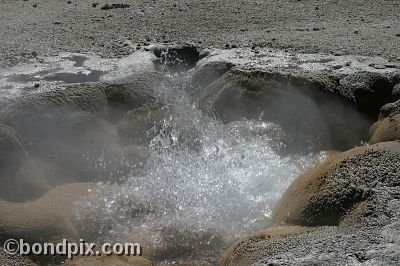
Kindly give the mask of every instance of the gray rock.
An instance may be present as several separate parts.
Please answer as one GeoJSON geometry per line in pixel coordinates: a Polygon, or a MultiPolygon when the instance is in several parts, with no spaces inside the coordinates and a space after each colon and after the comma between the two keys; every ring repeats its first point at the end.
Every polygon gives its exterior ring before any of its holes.
{"type": "Polygon", "coordinates": [[[87,83],[85,84],[73,85],[69,86],[64,89],[58,89],[41,93],[27,95],[15,99],[13,104],[9,105],[7,111],[11,115],[10,119],[16,118],[21,115],[27,114],[28,115],[35,115],[41,112],[46,112],[49,110],[60,107],[66,107],[73,108],[91,113],[100,113],[105,111],[106,97],[104,90],[105,85],[100,83],[87,83]]]}
{"type": "Polygon", "coordinates": [[[211,53],[212,52],[208,49],[201,49],[201,51],[199,53],[199,58],[200,60],[210,55],[211,53]]]}
{"type": "Polygon", "coordinates": [[[384,117],[394,116],[398,114],[400,114],[400,100],[398,100],[398,101],[384,105],[381,109],[381,116],[384,117]]]}
{"type": "Polygon", "coordinates": [[[369,228],[364,230],[360,228],[350,230],[334,227],[324,227],[314,229],[309,227],[309,232],[296,232],[278,237],[268,237],[268,230],[248,237],[241,240],[222,257],[219,265],[299,265],[303,266],[316,265],[335,265],[339,266],[344,265],[399,265],[399,254],[395,247],[398,245],[398,241],[391,244],[385,244],[382,236],[377,228],[369,228]]]}
{"type": "Polygon", "coordinates": [[[195,88],[199,86],[203,88],[207,87],[208,85],[216,80],[232,68],[234,66],[230,63],[228,62],[214,61],[216,62],[211,62],[207,63],[197,66],[193,74],[192,79],[192,84],[195,88]]]}
{"type": "Polygon", "coordinates": [[[400,100],[400,83],[396,85],[393,88],[392,92],[392,96],[394,100],[400,100]]]}
{"type": "Polygon", "coordinates": [[[71,112],[83,112],[94,116],[98,115],[105,116],[106,112],[107,102],[106,94],[104,92],[104,85],[96,84],[86,84],[84,85],[76,85],[63,89],[59,89],[51,91],[23,96],[15,99],[4,108],[2,110],[2,118],[3,122],[11,126],[21,133],[32,131],[32,129],[38,126],[37,124],[51,122],[55,123],[62,117],[71,112]]]}
{"type": "MultiPolygon", "coordinates": [[[[59,89],[52,91],[34,94],[17,98],[1,109],[0,120],[7,126],[9,130],[13,129],[21,138],[26,145],[26,150],[31,156],[58,166],[57,171],[50,183],[59,185],[64,183],[106,178],[111,178],[112,171],[121,164],[121,158],[127,155],[120,143],[120,137],[118,132],[108,120],[115,122],[121,120],[126,111],[142,107],[153,106],[156,102],[151,86],[158,84],[159,79],[150,75],[143,75],[119,81],[115,83],[92,83],[69,86],[64,89],[59,89]],[[102,155],[107,165],[99,166],[98,158],[102,155]]],[[[6,165],[17,164],[23,153],[19,153],[15,156],[9,153],[10,149],[4,146],[4,153],[0,156],[9,158],[6,165]]],[[[4,138],[8,137],[9,143],[18,143],[16,139],[11,139],[11,135],[7,133],[4,138]]],[[[128,146],[135,143],[123,143],[128,146]]],[[[7,175],[12,179],[13,173],[7,175]]]]}
{"type": "MultiPolygon", "coordinates": [[[[105,89],[105,92],[109,106],[112,107],[114,112],[117,112],[119,116],[126,111],[153,105],[156,104],[156,99],[153,95],[152,89],[152,85],[138,79],[135,83],[121,84],[108,84],[105,89]]],[[[115,116],[115,114],[111,114],[109,115],[115,116]]]]}
{"type": "MultiPolygon", "coordinates": [[[[53,140],[66,138],[71,139],[78,138],[95,123],[98,118],[105,117],[107,113],[107,98],[102,85],[87,84],[89,85],[74,86],[52,91],[25,96],[17,98],[5,108],[2,110],[3,122],[13,128],[29,146],[29,151],[41,146],[41,143],[53,140]]],[[[55,149],[49,149],[48,152],[55,149]]]]}
{"type": "Polygon", "coordinates": [[[358,108],[369,115],[373,117],[377,117],[379,113],[380,107],[387,103],[391,101],[393,85],[395,85],[387,77],[383,75],[378,73],[366,72],[357,72],[347,76],[340,80],[340,86],[338,90],[340,94],[348,98],[354,102],[358,108]]]}

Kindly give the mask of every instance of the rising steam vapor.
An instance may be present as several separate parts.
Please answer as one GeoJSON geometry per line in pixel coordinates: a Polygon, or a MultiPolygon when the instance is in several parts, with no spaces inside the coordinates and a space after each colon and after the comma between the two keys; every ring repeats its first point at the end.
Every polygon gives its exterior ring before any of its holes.
{"type": "MultiPolygon", "coordinates": [[[[68,97],[60,92],[39,99],[38,104],[28,97],[7,111],[12,117],[3,121],[13,127],[20,138],[26,150],[20,151],[14,147],[10,152],[21,152],[24,156],[10,157],[10,167],[0,175],[3,181],[11,174],[18,177],[5,188],[1,189],[2,198],[14,202],[22,202],[37,199],[51,187],[72,182],[96,182],[99,196],[80,202],[76,207],[76,226],[87,241],[110,242],[123,241],[134,235],[144,234],[157,243],[180,239],[186,246],[183,255],[188,259],[207,258],[213,263],[226,244],[235,238],[269,225],[272,209],[291,182],[308,168],[326,158],[328,150],[339,149],[359,144],[367,123],[361,115],[334,97],[303,88],[273,83],[276,87],[258,80],[241,83],[215,102],[212,107],[215,117],[201,110],[197,94],[192,93],[190,73],[170,72],[168,63],[160,84],[151,88],[154,92],[148,105],[130,107],[133,103],[117,93],[106,95],[107,89],[85,95],[72,89],[68,97]],[[272,89],[270,93],[258,94],[265,89],[272,89]]],[[[227,73],[210,85],[216,95],[221,88],[227,73]]],[[[176,259],[166,255],[158,260],[176,259]]],[[[93,91],[96,84],[87,87],[93,91]]],[[[146,94],[137,94],[145,100],[146,94]]]]}

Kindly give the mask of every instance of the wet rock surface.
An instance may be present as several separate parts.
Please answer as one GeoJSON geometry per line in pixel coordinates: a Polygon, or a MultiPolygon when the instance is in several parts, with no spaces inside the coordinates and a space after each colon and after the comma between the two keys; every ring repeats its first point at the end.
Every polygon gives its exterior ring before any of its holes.
{"type": "MultiPolygon", "coordinates": [[[[120,134],[113,124],[115,119],[119,119],[128,110],[143,107],[142,115],[147,116],[146,106],[154,105],[155,100],[149,87],[138,90],[129,85],[116,85],[100,83],[84,85],[75,85],[62,89],[28,95],[21,97],[5,106],[2,111],[3,127],[3,145],[5,158],[3,162],[8,162],[6,166],[2,168],[4,178],[16,175],[16,179],[21,179],[21,171],[17,172],[22,159],[26,152],[31,157],[55,166],[50,174],[38,173],[44,181],[37,188],[41,191],[50,184],[57,185],[70,182],[85,181],[104,177],[108,178],[110,171],[122,163],[120,157],[135,158],[139,161],[145,159],[145,153],[140,149],[133,149],[128,146],[134,144],[143,145],[144,143],[132,137],[130,142],[120,143],[120,134]],[[96,161],[97,153],[103,151],[107,165],[99,168],[96,161]]],[[[19,190],[20,181],[11,179],[8,185],[4,186],[4,193],[8,193],[12,187],[15,192],[19,190]]],[[[20,193],[10,193],[9,197],[3,193],[2,198],[19,197],[20,193]]],[[[148,131],[154,124],[145,127],[148,131]]],[[[32,197],[36,193],[32,190],[32,197]]]]}
{"type": "MultiPolygon", "coordinates": [[[[157,106],[154,91],[160,81],[160,74],[154,67],[151,53],[141,56],[139,52],[135,57],[119,60],[102,60],[88,56],[68,55],[45,59],[48,70],[37,71],[33,66],[23,66],[17,69],[38,78],[43,88],[42,92],[33,91],[17,96],[13,96],[24,90],[16,83],[12,83],[15,91],[2,101],[0,113],[4,167],[0,170],[2,179],[8,178],[9,182],[1,188],[1,198],[12,201],[21,201],[37,199],[53,186],[96,179],[115,180],[111,173],[117,168],[127,173],[132,171],[128,165],[127,160],[133,165],[143,165],[147,155],[149,139],[144,139],[147,130],[151,129],[155,122],[145,123],[147,115],[157,106]],[[63,71],[61,67],[65,67],[66,72],[73,73],[78,69],[107,69],[114,68],[112,74],[104,74],[107,81],[70,84],[67,82],[46,80],[42,73],[50,74],[54,71],[63,71]],[[118,125],[128,111],[140,108],[141,113],[131,120],[135,124],[142,123],[143,130],[134,136],[126,137],[123,128],[118,129],[118,125]],[[105,154],[100,162],[97,155],[102,152],[105,154]],[[132,120],[139,120],[144,122],[136,122],[132,120]]],[[[3,79],[6,84],[11,74],[6,72],[3,79]]],[[[120,177],[124,178],[122,172],[120,177]]]]}
{"type": "MultiPolygon", "coordinates": [[[[303,157],[296,153],[313,150],[347,150],[367,140],[368,126],[377,120],[370,130],[369,143],[374,145],[339,154],[301,177],[302,182],[294,183],[275,212],[275,223],[288,226],[270,228],[244,238],[230,248],[221,260],[221,265],[399,265],[399,143],[380,143],[399,139],[400,119],[396,101],[400,99],[399,30],[400,4],[395,0],[357,1],[300,0],[236,1],[142,1],[126,0],[116,3],[108,0],[88,1],[43,0],[39,2],[25,1],[1,1],[0,13],[0,243],[9,237],[23,237],[35,242],[65,238],[99,241],[117,241],[131,234],[134,242],[144,243],[146,258],[120,257],[77,257],[65,265],[151,265],[155,263],[193,265],[215,265],[218,256],[231,240],[252,231],[255,222],[265,229],[270,222],[271,209],[293,178],[314,162],[318,154],[303,157]],[[182,83],[160,84],[159,69],[166,65],[171,71],[165,73],[169,78],[196,65],[182,83]],[[181,224],[171,224],[171,218],[206,227],[212,225],[220,231],[203,231],[181,224]],[[182,96],[182,89],[200,101],[186,103],[182,96]],[[198,107],[226,123],[199,115],[198,107]],[[88,180],[108,183],[98,184],[89,194],[88,180]],[[83,195],[93,195],[94,190],[102,195],[90,200],[83,195]],[[135,226],[149,224],[148,228],[129,230],[135,226]],[[156,191],[152,194],[143,196],[149,187],[156,191]],[[162,221],[161,229],[152,221],[162,221]],[[164,100],[175,103],[174,107],[168,106],[164,100]]],[[[0,265],[33,265],[28,259],[6,255],[0,248],[0,265]]],[[[50,261],[39,261],[46,266],[50,261]]]]}
{"type": "MultiPolygon", "coordinates": [[[[105,66],[95,66],[90,56],[51,58],[45,74],[32,70],[30,66],[18,70],[39,82],[44,91],[34,91],[6,100],[0,109],[0,143],[6,152],[1,154],[7,166],[1,176],[8,184],[0,188],[1,208],[6,214],[0,221],[2,242],[9,237],[23,237],[35,241],[56,241],[62,238],[104,241],[126,239],[127,234],[146,248],[145,258],[108,257],[104,258],[75,258],[69,265],[146,265],[151,262],[214,265],[217,258],[233,239],[243,233],[232,230],[236,225],[227,221],[240,222],[262,212],[250,222],[269,226],[272,206],[265,206],[261,189],[271,173],[281,176],[283,168],[292,175],[301,172],[315,161],[319,151],[351,149],[367,139],[368,127],[381,114],[372,134],[371,143],[397,139],[391,119],[398,119],[398,102],[382,106],[392,101],[399,75],[398,67],[375,67],[389,62],[380,57],[338,56],[323,54],[298,54],[265,48],[220,50],[212,49],[203,54],[192,46],[155,46],[121,59],[104,59],[105,66]],[[61,74],[65,65],[69,73],[93,67],[105,72],[100,81],[71,84],[62,80],[51,80],[44,78],[53,73],[56,66],[61,74]],[[191,227],[186,224],[152,224],[152,218],[164,222],[169,219],[185,218],[200,228],[191,227]],[[231,226],[212,224],[221,231],[205,230],[202,219],[211,224],[210,216],[231,226]],[[251,210],[239,202],[228,202],[214,195],[225,195],[254,205],[251,210]],[[208,211],[200,204],[202,200],[208,205],[226,205],[227,212],[218,208],[208,211]],[[254,188],[236,172],[243,176],[256,175],[254,188]],[[102,197],[89,200],[83,196],[94,192],[102,197]],[[201,189],[193,195],[184,193],[194,187],[201,189]],[[256,168],[267,160],[272,164],[265,168],[256,168]],[[87,181],[101,183],[89,188],[85,185],[87,181]],[[21,220],[22,215],[29,218],[28,223],[21,220]],[[251,152],[262,147],[261,154],[251,152]],[[188,101],[185,95],[190,95],[194,101],[188,101]],[[219,178],[229,176],[222,184],[219,178]],[[194,66],[187,74],[181,73],[194,66]]],[[[332,157],[295,181],[278,204],[272,223],[283,227],[268,229],[240,240],[228,250],[220,262],[225,265],[246,265],[261,263],[291,264],[334,263],[334,259],[375,262],[383,258],[383,254],[390,253],[385,259],[390,264],[398,262],[390,240],[397,217],[395,212],[399,162],[399,144],[394,141],[348,151],[332,157]]],[[[1,82],[19,90],[18,82],[10,81],[11,72],[0,76],[1,82]]],[[[266,193],[274,199],[280,196],[267,186],[266,193]]],[[[283,177],[280,185],[277,190],[291,181],[289,177],[283,177]]]]}
{"type": "Polygon", "coordinates": [[[198,64],[200,65],[197,65],[192,78],[193,85],[196,89],[196,87],[200,87],[204,88],[208,86],[208,85],[216,80],[227,72],[231,69],[233,65],[231,63],[227,62],[220,61],[216,61],[216,62],[205,63],[204,65],[198,64]]]}

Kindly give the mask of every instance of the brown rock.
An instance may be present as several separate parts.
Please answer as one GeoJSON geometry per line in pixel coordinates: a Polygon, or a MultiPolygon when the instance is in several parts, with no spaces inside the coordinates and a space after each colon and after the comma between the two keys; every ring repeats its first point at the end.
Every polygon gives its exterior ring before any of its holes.
{"type": "Polygon", "coordinates": [[[338,225],[343,218],[352,210],[362,203],[368,200],[371,195],[371,191],[379,185],[378,181],[385,181],[386,186],[395,186],[398,181],[398,168],[400,165],[400,142],[386,142],[369,146],[356,148],[332,157],[325,162],[312,169],[294,181],[278,203],[273,214],[272,223],[275,225],[298,225],[309,226],[338,225]]]}
{"type": "MultiPolygon", "coordinates": [[[[260,232],[255,233],[249,236],[247,236],[239,240],[235,243],[224,253],[219,262],[219,265],[223,266],[234,265],[251,265],[250,261],[252,260],[252,252],[257,252],[257,250],[251,248],[251,246],[257,246],[257,242],[264,241],[268,239],[272,240],[284,238],[288,236],[292,236],[308,232],[315,230],[315,228],[308,227],[294,226],[286,226],[284,227],[273,227],[260,232]]],[[[269,250],[264,250],[264,253],[267,254],[269,250]]]]}
{"type": "Polygon", "coordinates": [[[387,117],[375,123],[370,129],[370,135],[369,144],[375,144],[381,142],[389,141],[400,140],[400,114],[391,117],[387,117]]]}
{"type": "Polygon", "coordinates": [[[0,201],[0,208],[2,212],[0,219],[1,240],[10,239],[23,239],[27,242],[53,242],[57,243],[61,242],[63,238],[73,241],[80,240],[77,232],[72,223],[72,212],[74,203],[89,195],[89,190],[95,185],[88,183],[78,183],[74,184],[58,186],[51,190],[38,200],[26,203],[12,203],[4,201],[0,201]]]}
{"type": "Polygon", "coordinates": [[[400,140],[400,99],[399,101],[392,103],[387,104],[382,107],[380,115],[378,121],[371,126],[369,134],[370,136],[369,143],[374,144],[380,142],[389,141],[400,140]]]}

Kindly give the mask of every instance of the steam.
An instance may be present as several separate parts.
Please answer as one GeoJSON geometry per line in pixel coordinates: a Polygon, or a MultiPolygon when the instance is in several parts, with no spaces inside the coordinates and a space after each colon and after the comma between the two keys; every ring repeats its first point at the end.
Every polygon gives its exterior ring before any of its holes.
{"type": "MultiPolygon", "coordinates": [[[[205,232],[211,232],[212,239],[224,238],[225,244],[238,237],[268,226],[273,208],[292,180],[314,164],[326,158],[326,152],[309,152],[305,154],[290,154],[282,155],[285,148],[286,133],[278,124],[259,120],[241,120],[227,125],[216,119],[204,114],[187,94],[188,78],[166,72],[164,81],[157,92],[158,99],[166,104],[163,110],[165,114],[161,124],[148,131],[153,137],[149,144],[149,156],[144,167],[144,171],[139,174],[133,174],[123,183],[116,185],[101,184],[100,189],[104,195],[104,202],[96,203],[83,203],[77,211],[80,229],[93,234],[93,228],[98,225],[97,241],[112,241],[127,239],[130,235],[142,232],[147,232],[148,237],[163,228],[164,238],[171,239],[176,232],[191,232],[196,235],[201,235],[205,232]],[[138,203],[142,202],[147,212],[142,216],[125,215],[138,203]],[[95,215],[100,210],[103,215],[95,215]],[[134,198],[135,204],[130,204],[134,198]]],[[[215,260],[223,249],[224,245],[219,245],[217,249],[212,245],[200,251],[199,239],[192,239],[186,244],[192,246],[191,251],[201,257],[210,256],[211,262],[215,260]]],[[[308,143],[304,143],[303,147],[306,151],[308,143]]]]}
{"type": "MultiPolygon", "coordinates": [[[[157,242],[160,233],[165,240],[178,236],[188,243],[187,259],[208,257],[214,262],[226,244],[238,237],[268,227],[273,208],[283,193],[293,180],[306,170],[327,157],[327,150],[360,144],[359,134],[367,123],[355,112],[332,98],[315,97],[295,88],[286,87],[283,92],[268,99],[263,98],[237,105],[229,101],[219,103],[220,112],[230,115],[217,118],[201,111],[195,98],[188,92],[192,90],[190,73],[174,73],[164,70],[161,85],[155,88],[156,99],[164,105],[158,108],[141,108],[130,112],[113,107],[98,113],[83,112],[72,106],[61,108],[52,106],[38,115],[29,113],[14,120],[13,125],[26,142],[27,151],[24,158],[16,164],[13,174],[20,173],[19,182],[27,182],[25,186],[20,183],[10,184],[21,191],[7,189],[1,192],[4,199],[19,202],[37,199],[45,189],[64,183],[88,181],[97,182],[100,200],[80,202],[76,209],[76,226],[86,241],[110,242],[123,241],[133,235],[142,233],[157,242]]],[[[7,176],[2,176],[3,183],[7,176]]]]}

